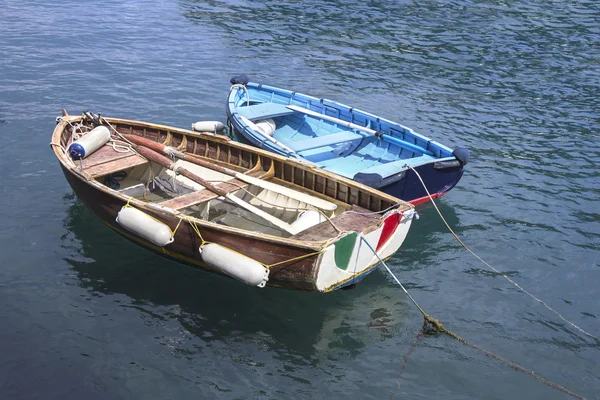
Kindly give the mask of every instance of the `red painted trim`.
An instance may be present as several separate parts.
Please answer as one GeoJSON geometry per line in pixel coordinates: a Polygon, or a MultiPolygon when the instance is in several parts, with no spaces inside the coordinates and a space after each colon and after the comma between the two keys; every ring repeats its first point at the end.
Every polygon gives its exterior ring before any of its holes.
{"type": "Polygon", "coordinates": [[[384,220],[383,225],[382,232],[379,239],[378,243],[376,247],[377,252],[392,236],[398,226],[400,221],[403,217],[401,213],[394,213],[389,216],[384,220]]]}
{"type": "MultiPolygon", "coordinates": [[[[425,196],[408,202],[415,206],[426,203],[430,201],[430,197],[429,196],[425,196]]],[[[444,192],[440,193],[435,193],[430,196],[434,199],[435,199],[440,197],[446,194],[448,192],[444,192]]]]}

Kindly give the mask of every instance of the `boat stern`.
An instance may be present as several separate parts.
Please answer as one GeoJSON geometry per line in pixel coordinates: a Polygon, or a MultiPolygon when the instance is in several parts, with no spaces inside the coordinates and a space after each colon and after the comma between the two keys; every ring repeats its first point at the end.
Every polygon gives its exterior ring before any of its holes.
{"type": "Polygon", "coordinates": [[[343,236],[334,243],[328,246],[326,250],[321,254],[316,280],[317,291],[329,292],[358,282],[375,269],[379,263],[379,259],[386,259],[390,257],[400,248],[408,233],[415,212],[412,208],[404,211],[392,210],[382,217],[382,221],[376,229],[365,234],[350,232],[343,236]]]}

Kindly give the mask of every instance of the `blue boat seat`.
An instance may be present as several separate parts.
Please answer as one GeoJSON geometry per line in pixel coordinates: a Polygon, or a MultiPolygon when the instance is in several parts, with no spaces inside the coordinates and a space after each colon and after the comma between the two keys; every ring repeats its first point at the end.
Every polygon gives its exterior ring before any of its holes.
{"type": "Polygon", "coordinates": [[[244,117],[251,121],[260,120],[269,118],[273,118],[286,115],[290,115],[294,113],[294,110],[288,109],[286,105],[269,102],[262,103],[248,106],[239,107],[235,110],[239,115],[244,117]]]}
{"type": "Polygon", "coordinates": [[[287,144],[291,149],[297,152],[328,146],[340,143],[362,139],[372,135],[348,131],[338,133],[320,136],[294,142],[287,144]]]}
{"type": "Polygon", "coordinates": [[[376,165],[356,173],[352,179],[360,183],[377,188],[390,184],[404,177],[404,174],[399,174],[408,169],[407,165],[415,168],[420,165],[430,162],[436,158],[426,155],[422,155],[422,156],[404,159],[376,165]]]}
{"type": "Polygon", "coordinates": [[[418,166],[434,160],[436,158],[426,155],[422,155],[422,156],[403,159],[382,164],[379,164],[361,171],[361,173],[367,174],[370,173],[377,173],[383,177],[387,177],[406,169],[405,165],[408,165],[414,168],[418,166]]]}

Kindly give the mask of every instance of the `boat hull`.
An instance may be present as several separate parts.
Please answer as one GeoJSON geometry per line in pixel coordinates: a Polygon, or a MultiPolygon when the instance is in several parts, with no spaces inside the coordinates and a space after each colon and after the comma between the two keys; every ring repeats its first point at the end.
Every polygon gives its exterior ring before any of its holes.
{"type": "MultiPolygon", "coordinates": [[[[461,148],[466,157],[460,158],[449,148],[417,133],[403,126],[376,116],[327,99],[319,99],[306,95],[277,88],[249,83],[246,90],[233,87],[229,95],[226,109],[229,125],[233,136],[259,148],[285,156],[302,159],[313,163],[323,169],[360,182],[415,205],[427,202],[432,198],[443,196],[457,184],[463,175],[464,167],[468,161],[468,151],[461,148]],[[289,124],[279,133],[277,128],[272,136],[278,138],[274,141],[258,133],[244,116],[245,96],[251,99],[250,105],[271,103],[280,108],[287,105],[302,109],[308,115],[316,118],[323,117],[325,122],[335,123],[335,129],[339,129],[341,124],[351,124],[346,132],[357,132],[356,126],[373,126],[376,130],[368,129],[373,132],[383,132],[382,137],[397,135],[392,140],[407,139],[399,140],[415,152],[412,157],[404,158],[400,156],[403,150],[399,151],[397,159],[390,159],[390,155],[383,149],[389,145],[375,145],[376,154],[364,154],[363,160],[367,158],[377,159],[381,156],[387,160],[381,164],[394,163],[393,173],[388,167],[383,177],[376,173],[363,175],[372,175],[373,179],[361,175],[360,171],[350,167],[358,158],[352,158],[349,153],[339,156],[344,159],[322,161],[321,156],[329,151],[335,154],[337,143],[332,147],[322,146],[322,152],[315,154],[311,147],[295,152],[293,137],[305,133],[312,135],[317,134],[312,130],[302,131],[302,127],[292,132],[292,136],[285,136],[284,132],[290,135],[290,126],[299,124],[294,118],[281,112],[272,118],[282,125],[289,124]],[[421,149],[430,155],[423,157],[416,149],[421,149]],[[284,139],[292,141],[287,144],[283,144],[284,139]],[[426,185],[426,190],[416,173],[426,185]]],[[[320,139],[328,135],[319,135],[310,137],[320,139]]],[[[310,125],[307,118],[305,125],[310,125]]]]}
{"type": "Polygon", "coordinates": [[[107,147],[98,160],[103,163],[83,168],[83,163],[73,163],[64,150],[68,141],[68,125],[80,121],[75,117],[60,123],[54,132],[52,146],[66,180],[82,203],[99,219],[114,231],[136,244],[162,256],[202,270],[228,276],[224,271],[202,261],[201,248],[209,243],[214,243],[229,251],[237,253],[268,268],[268,286],[307,291],[329,292],[358,282],[376,267],[380,258],[389,258],[399,249],[409,230],[414,212],[413,207],[396,199],[353,182],[288,159],[235,142],[208,135],[192,136],[186,131],[175,128],[113,118],[110,122],[120,130],[149,137],[158,142],[170,142],[180,148],[185,148],[189,154],[202,155],[226,164],[258,172],[272,171],[276,180],[284,181],[315,194],[320,194],[356,207],[358,211],[337,224],[344,227],[336,233],[332,226],[323,226],[289,238],[284,238],[231,227],[190,217],[166,206],[130,196],[103,183],[107,170],[116,171],[136,160],[136,155],[115,154],[116,159],[106,158],[111,149],[107,147]],[[126,229],[116,220],[123,207],[133,207],[170,229],[174,237],[163,245],[154,244],[142,235],[137,235],[126,229]],[[377,257],[368,247],[377,248],[377,257]],[[349,223],[362,227],[356,230],[349,223]],[[335,232],[323,234],[323,230],[335,232]]]}
{"type": "Polygon", "coordinates": [[[412,170],[406,170],[403,178],[398,181],[379,188],[383,192],[409,202],[415,206],[430,201],[429,194],[434,199],[442,196],[446,194],[458,183],[462,176],[464,171],[463,167],[446,168],[442,170],[436,169],[434,163],[429,163],[415,168],[419,176],[412,170]],[[426,183],[427,191],[425,189],[418,176],[426,183]]]}
{"type": "MultiPolygon", "coordinates": [[[[416,206],[422,204],[429,202],[431,198],[435,199],[445,195],[458,184],[464,173],[464,166],[460,166],[441,168],[435,168],[436,161],[421,165],[414,168],[417,172],[409,169],[399,172],[396,178],[388,179],[394,183],[385,184],[382,186],[376,187],[365,182],[361,182],[377,189],[387,194],[408,202],[416,206]],[[417,175],[418,174],[426,185],[427,192],[417,175]]],[[[264,142],[260,142],[253,137],[244,133],[244,129],[237,123],[232,121],[231,125],[235,131],[233,133],[238,137],[261,149],[285,155],[285,152],[268,145],[264,142]]]]}
{"type": "MultiPolygon", "coordinates": [[[[202,241],[190,225],[182,224],[176,232],[173,243],[165,247],[159,247],[123,229],[116,221],[117,214],[128,203],[92,186],[68,169],[61,165],[63,173],[67,181],[77,196],[90,211],[110,228],[134,243],[165,257],[202,270],[227,276],[227,275],[201,261],[199,250],[202,241]]],[[[235,235],[226,235],[208,230],[203,230],[202,235],[205,240],[218,243],[231,248],[245,248],[245,255],[269,264],[315,252],[308,249],[303,251],[296,248],[275,245],[250,239],[235,235]]],[[[317,290],[314,283],[318,256],[312,256],[294,262],[288,263],[284,267],[272,269],[268,285],[298,290],[311,291],[317,290]]],[[[166,224],[174,231],[180,221],[176,218],[166,219],[157,213],[153,214],[145,210],[151,216],[166,224]]]]}

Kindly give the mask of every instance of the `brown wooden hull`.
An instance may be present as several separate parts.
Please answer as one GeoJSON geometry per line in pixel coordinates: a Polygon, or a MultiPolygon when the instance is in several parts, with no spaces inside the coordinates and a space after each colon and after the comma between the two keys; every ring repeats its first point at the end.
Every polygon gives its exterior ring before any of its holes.
{"type": "MultiPolygon", "coordinates": [[[[194,267],[223,275],[219,270],[212,268],[201,262],[199,252],[201,240],[190,224],[184,221],[177,230],[174,242],[162,248],[154,245],[129,233],[116,223],[117,215],[126,202],[91,186],[68,168],[61,166],[66,179],[78,197],[88,209],[92,211],[97,217],[112,229],[136,243],[165,256],[194,267]]],[[[282,245],[277,245],[229,233],[225,235],[221,232],[210,229],[202,229],[202,236],[207,241],[220,244],[228,248],[243,248],[245,255],[263,263],[269,265],[307,254],[314,253],[314,250],[282,245]]],[[[316,260],[318,255],[302,259],[271,268],[268,285],[300,290],[315,291],[316,260]]],[[[145,210],[145,212],[169,226],[173,230],[177,227],[179,220],[175,218],[167,219],[156,213],[145,210]]]]}

